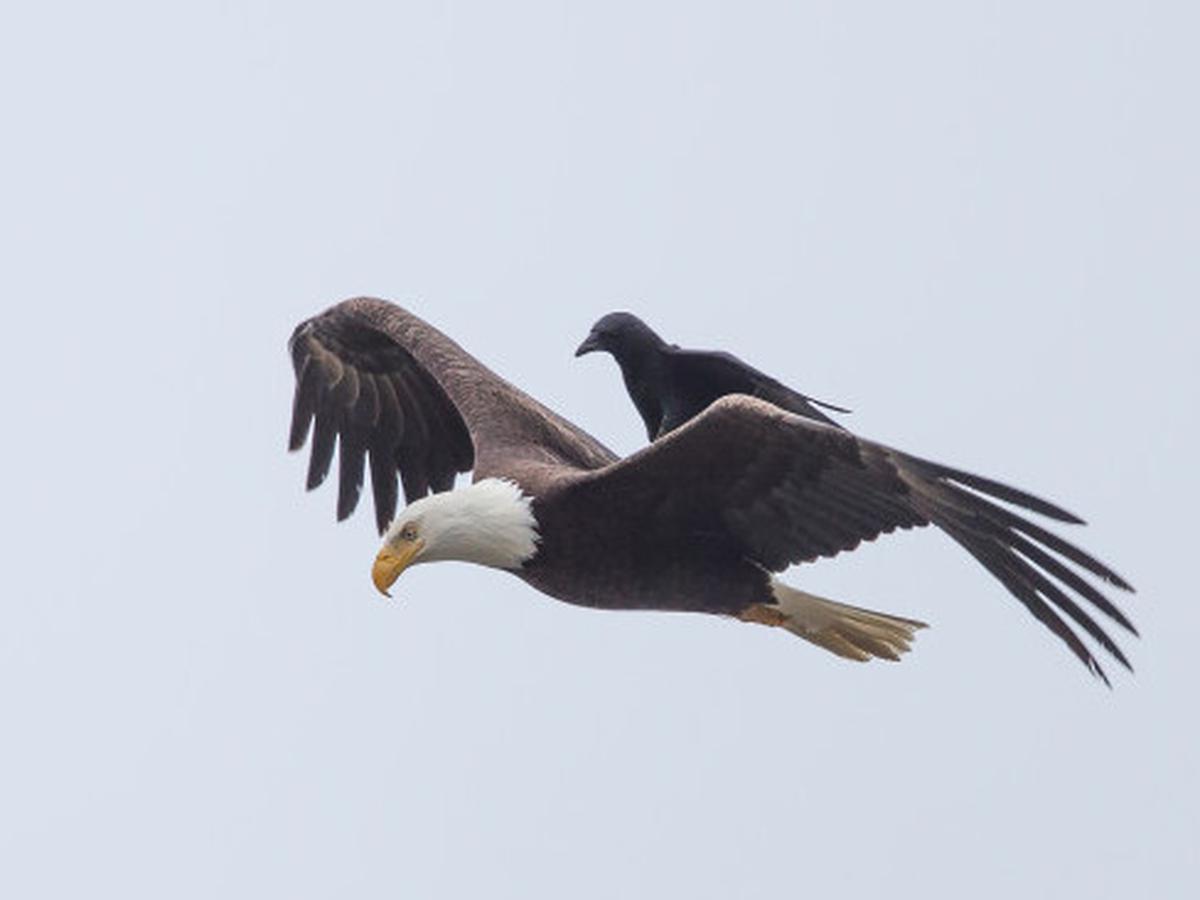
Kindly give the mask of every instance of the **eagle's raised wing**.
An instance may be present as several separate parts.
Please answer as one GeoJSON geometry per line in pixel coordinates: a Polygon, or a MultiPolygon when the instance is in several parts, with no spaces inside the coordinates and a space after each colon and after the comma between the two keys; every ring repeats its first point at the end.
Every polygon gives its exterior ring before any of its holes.
{"type": "Polygon", "coordinates": [[[1127,668],[1131,666],[1122,651],[1078,600],[1082,599],[1135,635],[1133,623],[1103,594],[1067,563],[1073,564],[1121,590],[1133,590],[1117,573],[1079,548],[993,501],[1003,501],[1063,522],[1080,523],[1080,519],[1053,504],[1006,485],[905,454],[747,396],[729,394],[677,430],[620,462],[576,478],[570,489],[586,496],[600,516],[611,505],[614,518],[624,509],[637,508],[647,526],[669,536],[693,529],[719,531],[740,544],[748,558],[770,571],[846,551],[892,530],[935,524],[968,551],[1096,674],[1108,681],[1088,647],[1062,616],[1068,617],[1127,668]]]}
{"type": "Polygon", "coordinates": [[[312,448],[307,480],[309,490],[323,483],[331,465],[335,444],[339,447],[338,519],[344,519],[354,511],[361,493],[365,462],[369,460],[377,526],[382,533],[394,516],[398,499],[397,472],[402,482],[406,502],[452,487],[456,474],[474,469],[477,478],[502,473],[514,454],[535,451],[553,461],[586,469],[606,464],[617,458],[594,439],[496,375],[441,332],[395,304],[372,298],[355,298],[336,305],[297,326],[288,344],[297,376],[288,449],[300,450],[312,429],[312,448]]]}

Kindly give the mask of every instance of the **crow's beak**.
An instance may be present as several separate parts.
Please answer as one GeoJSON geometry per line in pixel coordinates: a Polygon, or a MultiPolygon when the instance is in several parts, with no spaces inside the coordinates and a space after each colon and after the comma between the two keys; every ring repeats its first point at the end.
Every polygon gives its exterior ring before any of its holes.
{"type": "Polygon", "coordinates": [[[579,357],[590,352],[601,350],[603,349],[598,335],[592,332],[588,336],[579,346],[575,352],[575,357],[579,357]]]}

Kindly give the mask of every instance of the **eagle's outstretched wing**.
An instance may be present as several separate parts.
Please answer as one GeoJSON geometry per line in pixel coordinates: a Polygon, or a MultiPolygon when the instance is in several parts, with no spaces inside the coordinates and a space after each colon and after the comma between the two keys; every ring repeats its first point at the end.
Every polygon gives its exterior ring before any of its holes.
{"type": "Polygon", "coordinates": [[[607,464],[617,457],[596,441],[495,374],[438,330],[395,304],[371,298],[356,298],[338,304],[297,326],[288,344],[297,376],[288,449],[300,450],[312,429],[312,447],[306,487],[311,489],[322,483],[330,468],[336,443],[339,449],[338,519],[345,519],[355,509],[362,489],[365,463],[369,460],[377,526],[381,533],[394,516],[398,500],[397,473],[402,483],[406,502],[452,487],[456,474],[473,470],[483,478],[514,455],[534,448],[565,464],[586,468],[607,464]]]}
{"type": "Polygon", "coordinates": [[[1080,600],[1084,601],[1136,635],[1130,619],[1068,562],[1122,590],[1133,588],[1113,570],[1079,548],[994,501],[999,500],[1063,522],[1080,523],[1080,519],[1057,506],[1018,489],[897,451],[747,396],[728,395],[680,428],[640,451],[603,469],[580,476],[572,486],[600,513],[640,507],[642,525],[669,535],[692,529],[723,533],[739,543],[747,557],[771,572],[845,551],[892,530],[935,524],[968,551],[1096,674],[1107,681],[1099,664],[1064,614],[1128,669],[1129,661],[1080,600]]]}

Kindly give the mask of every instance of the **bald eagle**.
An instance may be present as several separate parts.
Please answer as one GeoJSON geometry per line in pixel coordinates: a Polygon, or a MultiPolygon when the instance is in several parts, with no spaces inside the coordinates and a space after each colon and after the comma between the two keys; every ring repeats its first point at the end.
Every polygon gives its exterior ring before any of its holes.
{"type": "Polygon", "coordinates": [[[306,487],[315,488],[325,479],[338,446],[338,520],[354,512],[369,463],[377,526],[384,537],[372,569],[373,584],[385,594],[409,565],[438,560],[462,560],[509,571],[536,589],[565,602],[596,608],[688,611],[727,616],[784,629],[840,656],[855,660],[896,659],[909,648],[923,622],[835,602],[788,586],[774,576],[790,565],[833,556],[894,530],[936,524],[977,559],[1099,678],[1109,681],[1096,658],[1064,615],[1128,669],[1126,656],[1079,599],[1136,635],[1127,616],[1068,562],[1123,590],[1133,590],[1116,572],[1065,540],[987,498],[994,498],[1063,522],[1081,521],[1053,504],[1006,485],[909,455],[749,395],[728,394],[656,442],[623,459],[586,433],[490,371],[438,330],[391,302],[359,297],[336,305],[297,326],[289,343],[296,379],[289,448],[297,451],[313,435],[306,487]],[[471,485],[452,490],[457,473],[473,472],[471,485]],[[398,475],[407,505],[398,515],[398,475]]]}

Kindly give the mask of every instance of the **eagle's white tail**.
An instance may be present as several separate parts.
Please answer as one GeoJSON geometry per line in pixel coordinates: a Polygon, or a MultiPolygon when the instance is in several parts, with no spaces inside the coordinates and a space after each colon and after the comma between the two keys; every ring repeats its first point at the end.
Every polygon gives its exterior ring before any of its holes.
{"type": "Polygon", "coordinates": [[[917,629],[928,627],[926,623],[839,603],[798,590],[772,579],[772,591],[777,604],[760,604],[750,607],[740,616],[743,620],[781,627],[806,640],[845,658],[861,661],[877,658],[898,660],[900,654],[909,651],[917,629]]]}

